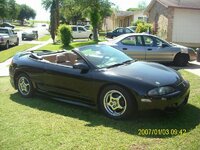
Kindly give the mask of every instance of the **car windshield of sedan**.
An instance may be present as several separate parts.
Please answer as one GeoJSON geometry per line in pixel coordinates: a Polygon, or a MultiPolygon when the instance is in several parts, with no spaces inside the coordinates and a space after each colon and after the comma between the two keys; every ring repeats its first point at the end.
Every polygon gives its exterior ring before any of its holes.
{"type": "Polygon", "coordinates": [[[113,67],[121,65],[132,62],[134,60],[122,52],[116,49],[109,46],[103,45],[90,45],[92,46],[88,46],[82,47],[78,49],[84,57],[88,59],[95,67],[100,68],[106,68],[113,67]]]}

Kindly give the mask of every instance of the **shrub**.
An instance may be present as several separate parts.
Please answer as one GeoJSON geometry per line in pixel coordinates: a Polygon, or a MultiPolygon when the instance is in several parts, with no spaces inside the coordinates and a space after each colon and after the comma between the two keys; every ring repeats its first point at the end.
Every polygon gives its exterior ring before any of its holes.
{"type": "Polygon", "coordinates": [[[67,24],[63,24],[59,26],[58,31],[58,39],[61,40],[62,43],[64,47],[70,46],[69,45],[72,39],[71,28],[72,27],[65,25],[67,24]]]}
{"type": "Polygon", "coordinates": [[[152,33],[152,28],[153,26],[151,24],[147,23],[138,23],[137,25],[136,32],[139,33],[147,32],[148,33],[152,33]]]}

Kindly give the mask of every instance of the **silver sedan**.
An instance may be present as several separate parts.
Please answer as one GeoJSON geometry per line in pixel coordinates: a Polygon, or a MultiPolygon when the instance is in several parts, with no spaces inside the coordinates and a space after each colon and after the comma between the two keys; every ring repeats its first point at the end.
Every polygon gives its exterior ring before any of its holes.
{"type": "Polygon", "coordinates": [[[168,42],[161,39],[156,36],[148,34],[142,33],[130,33],[132,34],[128,34],[122,35],[112,40],[110,40],[106,42],[101,42],[98,44],[103,44],[111,46],[117,49],[125,52],[126,54],[135,59],[148,61],[161,62],[173,62],[178,66],[186,66],[189,60],[190,61],[196,60],[196,54],[194,50],[194,49],[186,47],[176,44],[172,43],[168,43],[168,42]]]}

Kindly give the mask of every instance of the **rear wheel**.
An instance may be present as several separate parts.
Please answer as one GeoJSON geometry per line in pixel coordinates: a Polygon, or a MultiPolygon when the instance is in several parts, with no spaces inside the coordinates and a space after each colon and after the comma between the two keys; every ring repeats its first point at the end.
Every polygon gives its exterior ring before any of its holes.
{"type": "Polygon", "coordinates": [[[134,113],[137,109],[135,100],[133,99],[127,91],[122,88],[118,86],[109,86],[105,88],[104,88],[100,95],[99,104],[101,111],[107,116],[113,119],[124,119],[128,117],[134,113]]]}
{"type": "Polygon", "coordinates": [[[4,47],[4,49],[8,49],[9,47],[9,41],[7,41],[4,47]]]}
{"type": "Polygon", "coordinates": [[[21,96],[26,97],[32,97],[34,93],[34,88],[32,83],[29,77],[25,74],[20,74],[17,78],[17,86],[18,92],[19,92],[21,96]]]}
{"type": "Polygon", "coordinates": [[[174,63],[176,66],[186,66],[188,64],[189,58],[187,54],[178,54],[175,56],[174,63]]]}

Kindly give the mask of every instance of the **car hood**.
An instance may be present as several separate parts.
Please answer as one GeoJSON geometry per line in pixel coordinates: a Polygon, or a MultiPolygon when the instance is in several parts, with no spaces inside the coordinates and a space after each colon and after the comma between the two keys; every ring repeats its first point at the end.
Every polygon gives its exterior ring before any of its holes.
{"type": "Polygon", "coordinates": [[[172,46],[185,49],[188,49],[188,47],[185,47],[185,46],[174,43],[170,43],[172,46]]]}
{"type": "Polygon", "coordinates": [[[138,62],[140,61],[129,64],[120,66],[108,69],[112,74],[116,74],[119,76],[127,78],[131,80],[138,80],[142,82],[150,84],[156,86],[163,86],[168,85],[177,84],[181,82],[182,78],[176,71],[170,68],[164,66],[157,63],[152,63],[142,62],[138,62]]]}

